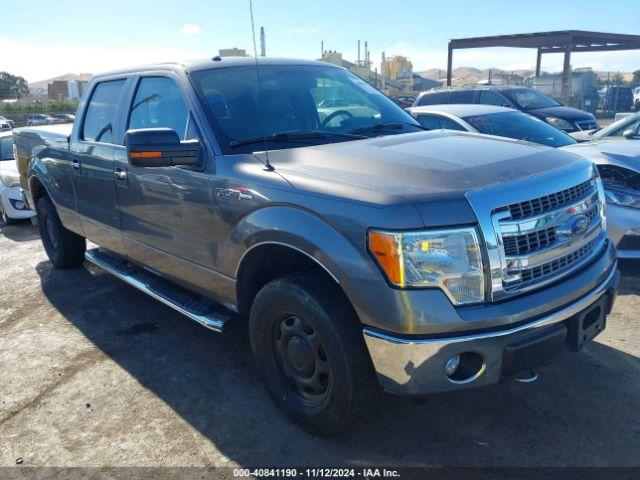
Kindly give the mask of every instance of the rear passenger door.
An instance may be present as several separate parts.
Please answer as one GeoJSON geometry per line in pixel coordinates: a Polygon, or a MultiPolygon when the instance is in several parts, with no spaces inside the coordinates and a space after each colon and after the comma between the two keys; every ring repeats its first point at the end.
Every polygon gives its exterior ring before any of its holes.
{"type": "Polygon", "coordinates": [[[74,136],[70,147],[72,166],[73,187],[75,191],[78,214],[86,237],[101,246],[119,253],[124,253],[124,246],[120,229],[120,221],[114,179],[114,157],[117,151],[121,151],[124,147],[118,144],[118,134],[121,130],[123,101],[127,82],[126,77],[98,82],[92,91],[82,118],[82,124],[74,136]]]}
{"type": "Polygon", "coordinates": [[[181,140],[198,139],[203,146],[202,163],[196,167],[179,166],[163,167],[135,167],[128,165],[126,155],[116,158],[116,172],[127,174],[116,181],[121,217],[121,225],[128,257],[196,291],[215,291],[218,277],[213,271],[213,260],[216,249],[211,172],[211,164],[207,157],[205,144],[177,75],[168,73],[164,75],[143,76],[138,78],[136,87],[128,103],[128,118],[125,129],[170,128],[177,133],[181,140]]]}

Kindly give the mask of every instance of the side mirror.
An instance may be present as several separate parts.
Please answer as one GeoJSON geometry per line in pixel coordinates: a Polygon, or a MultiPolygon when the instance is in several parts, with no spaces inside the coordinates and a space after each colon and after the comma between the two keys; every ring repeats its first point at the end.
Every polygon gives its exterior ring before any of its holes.
{"type": "Polygon", "coordinates": [[[623,137],[627,139],[640,139],[640,133],[636,132],[635,128],[631,128],[626,130],[623,132],[623,137]]]}
{"type": "Polygon", "coordinates": [[[199,140],[191,140],[181,141],[178,135],[174,130],[167,128],[152,128],[150,129],[134,129],[126,131],[124,142],[127,149],[127,156],[129,164],[136,167],[160,167],[180,165],[197,165],[199,160],[202,148],[199,140]]]}

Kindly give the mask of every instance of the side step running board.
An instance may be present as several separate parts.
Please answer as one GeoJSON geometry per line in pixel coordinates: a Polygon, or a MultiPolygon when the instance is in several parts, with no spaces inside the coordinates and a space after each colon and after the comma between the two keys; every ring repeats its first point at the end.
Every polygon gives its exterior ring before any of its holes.
{"type": "Polygon", "coordinates": [[[86,252],[85,257],[89,261],[150,296],[156,299],[205,327],[216,332],[222,332],[225,324],[235,316],[232,312],[210,300],[198,296],[166,281],[155,275],[133,266],[121,258],[94,249],[86,252]]]}

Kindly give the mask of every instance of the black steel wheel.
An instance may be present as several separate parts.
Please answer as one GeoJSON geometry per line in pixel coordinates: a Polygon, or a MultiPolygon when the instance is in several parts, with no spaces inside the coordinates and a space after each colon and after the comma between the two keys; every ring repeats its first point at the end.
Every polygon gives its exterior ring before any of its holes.
{"type": "Polygon", "coordinates": [[[318,273],[310,272],[274,280],[263,287],[255,298],[250,314],[249,326],[252,349],[261,378],[274,402],[290,419],[316,435],[332,435],[344,429],[377,399],[379,389],[373,368],[363,340],[361,326],[353,309],[335,283],[318,273]]]}

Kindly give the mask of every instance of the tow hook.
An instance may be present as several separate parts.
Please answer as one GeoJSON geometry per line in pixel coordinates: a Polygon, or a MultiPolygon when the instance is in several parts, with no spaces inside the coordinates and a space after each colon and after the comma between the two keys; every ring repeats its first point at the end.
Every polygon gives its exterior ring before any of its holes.
{"type": "Polygon", "coordinates": [[[538,379],[538,375],[536,371],[532,369],[522,373],[515,378],[515,381],[522,383],[530,383],[534,382],[538,379]]]}

